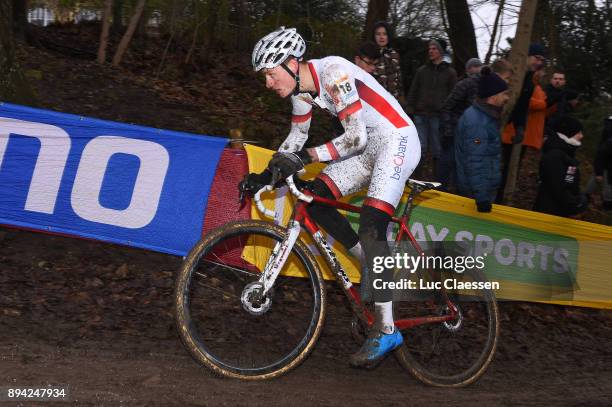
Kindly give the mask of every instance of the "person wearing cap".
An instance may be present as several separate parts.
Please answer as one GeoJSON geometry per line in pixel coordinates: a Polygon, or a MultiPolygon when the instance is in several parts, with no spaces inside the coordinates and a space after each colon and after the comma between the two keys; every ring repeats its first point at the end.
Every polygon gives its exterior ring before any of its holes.
{"type": "Polygon", "coordinates": [[[433,160],[434,178],[437,178],[437,162],[440,157],[441,150],[439,128],[439,120],[442,107],[446,99],[457,82],[457,74],[450,64],[443,59],[446,48],[446,41],[433,39],[428,42],[428,62],[417,69],[411,84],[406,103],[407,112],[412,115],[420,138],[423,154],[429,149],[433,160]]]}
{"type": "Polygon", "coordinates": [[[546,48],[542,44],[536,43],[532,43],[529,47],[527,61],[527,68],[520,93],[516,103],[511,113],[504,133],[508,133],[510,143],[502,145],[502,158],[503,162],[502,181],[496,199],[496,203],[502,203],[504,198],[504,187],[506,183],[513,144],[522,144],[524,139],[530,102],[535,88],[534,73],[541,70],[545,67],[547,52],[546,48]]]}
{"type": "Polygon", "coordinates": [[[467,109],[459,119],[455,139],[455,148],[457,183],[458,192],[462,195],[475,199],[477,210],[481,212],[491,212],[493,200],[501,179],[500,166],[500,158],[501,152],[499,128],[502,109],[509,99],[508,84],[488,67],[484,67],[481,71],[476,98],[472,106],[467,109]]]}
{"type": "Polygon", "coordinates": [[[558,121],[553,128],[547,128],[545,141],[542,150],[543,152],[539,168],[538,190],[534,206],[535,211],[566,217],[576,215],[584,211],[587,207],[587,199],[580,191],[580,182],[579,163],[575,157],[576,150],[581,146],[583,137],[582,124],[572,117],[566,116],[558,121]]]}
{"type": "Polygon", "coordinates": [[[454,149],[453,143],[455,130],[459,118],[467,108],[471,106],[477,93],[479,74],[483,65],[479,58],[470,58],[465,65],[467,77],[459,81],[454,87],[449,95],[446,99],[440,113],[440,128],[441,152],[437,170],[439,180],[443,185],[444,190],[451,191],[454,183],[455,164],[454,149]]]}
{"type": "Polygon", "coordinates": [[[390,25],[384,21],[380,21],[374,24],[373,39],[378,48],[379,55],[375,70],[371,73],[378,82],[399,101],[402,102],[404,93],[401,76],[400,60],[400,56],[398,52],[390,46],[393,37],[390,25]]]}

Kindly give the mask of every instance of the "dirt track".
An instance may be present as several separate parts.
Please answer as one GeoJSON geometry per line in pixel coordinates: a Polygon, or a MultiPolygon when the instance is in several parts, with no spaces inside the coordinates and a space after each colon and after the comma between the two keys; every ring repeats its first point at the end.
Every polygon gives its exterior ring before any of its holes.
{"type": "Polygon", "coordinates": [[[281,379],[262,383],[246,383],[216,378],[193,362],[181,345],[174,327],[171,296],[174,274],[180,258],[104,244],[6,229],[0,230],[0,386],[37,386],[48,383],[70,385],[72,403],[83,405],[306,405],[430,405],[436,401],[452,405],[609,405],[612,390],[612,312],[554,306],[502,303],[502,335],[497,355],[490,369],[478,383],[467,389],[444,390],[425,387],[406,374],[391,357],[373,372],[348,368],[348,355],[357,348],[349,334],[349,314],[334,291],[330,292],[330,311],[324,332],[314,353],[303,365],[281,379]]]}

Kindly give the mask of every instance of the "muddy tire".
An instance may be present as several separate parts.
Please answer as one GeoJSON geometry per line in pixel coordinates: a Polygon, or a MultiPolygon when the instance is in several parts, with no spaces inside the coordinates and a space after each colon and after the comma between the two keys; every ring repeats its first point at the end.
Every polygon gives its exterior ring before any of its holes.
{"type": "Polygon", "coordinates": [[[271,251],[254,251],[253,247],[272,247],[285,238],[286,230],[282,227],[261,221],[244,220],[229,223],[209,233],[195,245],[182,264],[177,277],[174,296],[176,321],[181,339],[191,355],[195,360],[221,376],[238,379],[259,380],[275,378],[298,366],[312,351],[324,325],[326,299],[321,272],[312,254],[301,240],[297,240],[282,271],[269,295],[264,298],[257,297],[257,281],[262,273],[252,263],[254,254],[261,257],[256,264],[264,264],[271,251]],[[286,271],[294,271],[299,269],[305,278],[283,276],[286,271]],[[248,262],[246,253],[252,254],[248,262]]]}
{"type": "MultiPolygon", "coordinates": [[[[403,367],[418,380],[431,386],[452,388],[468,386],[478,380],[484,373],[493,359],[498,344],[500,319],[498,306],[493,290],[483,289],[471,292],[446,290],[443,294],[430,298],[421,298],[415,301],[394,302],[394,315],[395,319],[429,315],[442,315],[448,312],[445,302],[447,295],[458,308],[461,316],[453,322],[420,325],[403,331],[404,344],[395,351],[395,356],[403,367]]],[[[463,273],[462,279],[478,282],[487,282],[484,272],[477,270],[471,270],[463,273]]]]}

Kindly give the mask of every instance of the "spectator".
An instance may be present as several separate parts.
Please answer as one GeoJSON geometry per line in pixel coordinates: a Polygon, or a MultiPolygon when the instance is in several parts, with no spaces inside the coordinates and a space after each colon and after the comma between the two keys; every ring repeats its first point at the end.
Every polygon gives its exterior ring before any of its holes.
{"type": "Polygon", "coordinates": [[[555,69],[549,83],[544,89],[547,95],[547,121],[549,126],[554,126],[556,120],[571,113],[578,103],[578,93],[574,91],[566,89],[566,77],[564,72],[560,69],[555,69]]]}
{"type": "Polygon", "coordinates": [[[580,193],[579,163],[575,158],[575,152],[580,145],[583,137],[581,123],[575,119],[567,116],[560,119],[553,129],[546,127],[546,139],[543,146],[543,153],[540,164],[539,175],[539,185],[534,210],[554,215],[567,217],[581,213],[587,208],[587,198],[580,193]]]}
{"type": "Polygon", "coordinates": [[[594,162],[594,173],[587,186],[586,192],[588,197],[593,194],[598,184],[602,184],[602,195],[603,207],[606,211],[612,209],[612,116],[608,116],[604,121],[604,127],[602,133],[602,137],[596,155],[594,162]]]}
{"type": "Polygon", "coordinates": [[[429,61],[418,69],[412,82],[407,99],[407,112],[413,116],[421,142],[423,154],[427,151],[428,145],[433,158],[434,178],[437,178],[437,162],[440,156],[439,116],[444,102],[457,82],[457,74],[450,64],[443,61],[446,46],[446,42],[442,40],[430,40],[428,46],[428,55],[429,61]]]}
{"type": "Polygon", "coordinates": [[[556,106],[560,100],[564,99],[566,81],[566,77],[564,72],[558,68],[554,68],[551,78],[548,85],[544,89],[547,95],[548,106],[552,108],[554,105],[556,111],[556,106]]]}
{"type": "Polygon", "coordinates": [[[374,42],[368,41],[361,45],[354,59],[355,64],[361,68],[366,72],[371,74],[376,71],[377,65],[379,63],[380,55],[378,46],[374,42]]]}
{"type": "Polygon", "coordinates": [[[477,93],[479,73],[483,63],[477,58],[472,58],[466,62],[466,71],[467,77],[458,82],[452,90],[441,109],[440,118],[440,130],[441,148],[440,159],[438,163],[438,180],[442,182],[444,190],[451,190],[451,187],[454,182],[455,163],[454,152],[454,133],[459,118],[467,108],[471,106],[477,93]]]}
{"type": "MultiPolygon", "coordinates": [[[[540,151],[543,143],[547,106],[547,98],[546,94],[540,85],[540,81],[544,73],[543,69],[535,72],[532,78],[534,86],[532,95],[529,102],[526,127],[523,139],[520,159],[521,161],[527,147],[540,151]]],[[[507,145],[506,149],[511,151],[512,139],[516,136],[515,126],[511,123],[503,129],[502,142],[507,145]]]]}
{"type": "Polygon", "coordinates": [[[503,170],[502,175],[502,182],[496,198],[496,202],[501,203],[503,200],[503,191],[507,180],[508,170],[513,144],[520,144],[523,142],[529,106],[530,102],[535,86],[533,79],[535,72],[543,69],[545,65],[547,52],[542,44],[534,43],[529,46],[527,65],[527,71],[524,78],[521,92],[514,108],[511,113],[507,126],[514,126],[514,131],[511,140],[511,144],[503,144],[502,149],[503,170]]]}
{"type": "Polygon", "coordinates": [[[401,78],[400,57],[398,52],[389,46],[392,40],[392,32],[389,25],[383,21],[379,21],[374,26],[374,34],[373,32],[374,42],[378,45],[380,54],[376,68],[372,74],[383,87],[399,101],[403,104],[403,90],[401,78]]]}
{"type": "Polygon", "coordinates": [[[490,212],[492,208],[492,203],[501,178],[500,165],[501,148],[500,143],[500,117],[503,106],[509,99],[508,84],[488,67],[484,67],[479,78],[477,96],[472,106],[467,109],[460,118],[456,131],[455,150],[457,173],[457,186],[460,194],[475,199],[478,212],[490,212]]]}
{"type": "Polygon", "coordinates": [[[554,69],[550,80],[550,84],[546,87],[550,87],[551,91],[555,90],[559,91],[563,90],[566,84],[566,79],[565,74],[562,70],[558,69],[554,69]]]}
{"type": "Polygon", "coordinates": [[[511,63],[505,59],[501,58],[491,63],[491,67],[494,72],[508,83],[511,77],[514,73],[511,63]]]}

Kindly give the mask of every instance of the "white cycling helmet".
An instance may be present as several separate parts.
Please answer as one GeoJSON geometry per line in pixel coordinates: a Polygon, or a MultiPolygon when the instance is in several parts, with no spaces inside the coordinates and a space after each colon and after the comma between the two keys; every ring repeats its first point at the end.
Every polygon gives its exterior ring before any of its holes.
{"type": "Polygon", "coordinates": [[[265,68],[273,68],[282,64],[288,57],[293,56],[299,59],[304,55],[306,48],[306,44],[300,34],[298,34],[295,28],[286,28],[282,26],[278,29],[268,34],[259,40],[255,46],[252,55],[252,64],[255,71],[257,72],[265,68]]]}

